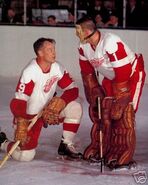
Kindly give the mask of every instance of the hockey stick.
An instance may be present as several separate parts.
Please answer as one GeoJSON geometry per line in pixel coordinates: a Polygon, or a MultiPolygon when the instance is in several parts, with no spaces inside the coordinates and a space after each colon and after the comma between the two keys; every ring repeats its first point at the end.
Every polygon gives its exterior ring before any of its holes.
{"type": "MultiPolygon", "coordinates": [[[[19,139],[18,141],[15,142],[13,146],[12,146],[10,150],[4,157],[0,163],[0,168],[5,164],[12,154],[16,149],[19,145],[20,143],[19,139]]],[[[40,111],[31,121],[31,122],[28,127],[28,131],[31,129],[38,119],[39,118],[41,117],[42,113],[42,111],[40,111]]]]}
{"type": "Polygon", "coordinates": [[[100,103],[101,105],[100,98],[99,96],[98,99],[98,110],[99,124],[99,132],[100,146],[100,153],[101,167],[101,174],[103,171],[103,165],[104,161],[103,156],[103,137],[102,130],[103,128],[101,127],[103,127],[101,119],[101,107],[100,103]]]}
{"type": "Polygon", "coordinates": [[[20,141],[17,141],[17,143],[16,141],[10,150],[4,157],[0,164],[0,168],[4,165],[11,155],[16,149],[20,143],[20,141]]]}

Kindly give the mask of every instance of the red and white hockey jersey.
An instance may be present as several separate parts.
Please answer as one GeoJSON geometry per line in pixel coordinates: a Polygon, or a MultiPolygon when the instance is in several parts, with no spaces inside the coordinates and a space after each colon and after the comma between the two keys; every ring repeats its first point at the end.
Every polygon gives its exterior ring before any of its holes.
{"type": "Polygon", "coordinates": [[[89,43],[85,44],[81,44],[79,49],[80,57],[80,62],[81,70],[86,73],[88,73],[89,69],[91,71],[90,67],[86,64],[86,62],[90,62],[93,67],[97,70],[105,77],[108,79],[113,80],[117,82],[120,82],[128,80],[134,70],[134,68],[133,63],[135,59],[135,55],[123,41],[117,36],[111,33],[101,33],[101,37],[99,42],[96,48],[94,49],[89,43]]]}
{"type": "Polygon", "coordinates": [[[78,88],[69,74],[66,70],[60,63],[56,62],[52,64],[49,72],[45,73],[44,74],[42,70],[40,67],[37,63],[36,59],[33,59],[27,66],[23,71],[20,79],[17,86],[15,94],[15,98],[12,100],[10,105],[12,113],[16,116],[21,116],[25,117],[27,113],[27,115],[33,115],[37,114],[40,110],[42,110],[46,103],[50,101],[56,91],[58,85],[63,91],[63,93],[61,96],[66,102],[67,103],[74,100],[78,97],[78,88]]]}
{"type": "Polygon", "coordinates": [[[118,83],[126,81],[130,81],[131,90],[131,98],[133,101],[135,111],[137,110],[139,101],[144,83],[145,79],[145,75],[143,59],[142,54],[141,57],[137,55],[129,49],[129,48],[117,35],[110,33],[104,33],[100,32],[101,36],[100,37],[99,43],[97,44],[96,48],[92,48],[94,47],[88,43],[84,44],[80,44],[79,51],[79,62],[82,73],[89,74],[94,73],[94,70],[99,72],[104,77],[102,82],[101,82],[104,89],[106,93],[106,96],[114,96],[113,92],[112,91],[112,82],[118,83]]]}

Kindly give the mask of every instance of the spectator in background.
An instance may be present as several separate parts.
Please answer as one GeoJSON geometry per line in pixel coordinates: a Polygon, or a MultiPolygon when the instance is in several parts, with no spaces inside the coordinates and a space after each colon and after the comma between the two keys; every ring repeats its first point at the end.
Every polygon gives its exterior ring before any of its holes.
{"type": "Polygon", "coordinates": [[[43,23],[42,17],[38,16],[39,17],[35,17],[35,18],[32,22],[33,25],[44,25],[44,21],[43,23]]]}
{"type": "Polygon", "coordinates": [[[56,17],[53,15],[49,15],[47,19],[47,24],[52,26],[56,26],[57,24],[56,17]]]}
{"type": "Polygon", "coordinates": [[[31,20],[30,14],[27,13],[26,15],[26,19],[25,21],[25,17],[24,13],[21,13],[19,19],[17,23],[20,24],[18,23],[22,24],[26,23],[27,24],[31,24],[32,22],[32,18],[31,20]]]}
{"type": "Polygon", "coordinates": [[[94,3],[93,7],[88,10],[88,15],[94,18],[95,18],[96,13],[99,11],[101,13],[102,17],[102,21],[105,22],[108,20],[109,16],[109,14],[106,8],[105,8],[102,0],[95,0],[94,3]]]}
{"type": "Polygon", "coordinates": [[[116,13],[112,13],[109,17],[109,21],[106,22],[104,26],[107,27],[117,28],[119,25],[118,19],[119,21],[117,14],[116,13]]]}
{"type": "Polygon", "coordinates": [[[68,13],[68,19],[67,23],[70,24],[74,24],[75,17],[74,16],[74,10],[72,9],[73,10],[69,10],[68,13]]]}
{"type": "Polygon", "coordinates": [[[9,24],[17,23],[19,20],[19,16],[18,16],[13,8],[10,8],[7,10],[7,14],[2,21],[4,23],[11,23],[9,24]]]}
{"type": "Polygon", "coordinates": [[[99,27],[104,27],[104,22],[102,21],[103,19],[101,13],[98,11],[96,14],[95,18],[96,26],[99,27]]]}
{"type": "Polygon", "coordinates": [[[58,25],[65,26],[74,25],[75,16],[74,15],[74,10],[72,9],[68,9],[68,16],[67,20],[66,20],[63,22],[58,22],[58,25]]]}
{"type": "Polygon", "coordinates": [[[148,27],[148,1],[146,0],[141,0],[140,9],[141,7],[141,20],[140,18],[141,22],[140,20],[141,25],[140,26],[144,28],[145,26],[145,28],[148,27]]]}
{"type": "Polygon", "coordinates": [[[126,11],[127,9],[126,14],[126,27],[132,27],[130,28],[135,27],[139,27],[141,23],[140,24],[141,20],[140,16],[141,14],[140,7],[137,2],[136,0],[128,0],[127,2],[127,6],[126,11]]]}
{"type": "Polygon", "coordinates": [[[115,9],[115,4],[114,0],[105,0],[104,2],[104,6],[107,10],[109,15],[111,15],[115,9]]]}

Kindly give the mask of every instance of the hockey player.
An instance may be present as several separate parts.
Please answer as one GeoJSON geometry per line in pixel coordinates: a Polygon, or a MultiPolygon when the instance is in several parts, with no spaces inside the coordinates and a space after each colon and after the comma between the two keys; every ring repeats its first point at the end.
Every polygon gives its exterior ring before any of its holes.
{"type": "MultiPolygon", "coordinates": [[[[20,141],[19,147],[13,152],[12,156],[15,160],[24,161],[30,161],[34,159],[38,142],[39,136],[44,123],[48,123],[50,125],[59,124],[61,121],[63,124],[63,131],[62,135],[61,142],[58,149],[58,154],[61,155],[67,156],[71,158],[81,158],[81,153],[77,152],[73,144],[73,139],[77,132],[79,127],[82,113],[82,108],[80,104],[76,101],[79,92],[78,88],[68,72],[60,63],[56,61],[55,40],[48,38],[39,38],[33,45],[37,57],[31,61],[23,71],[20,79],[16,88],[15,96],[10,103],[10,107],[12,112],[14,116],[14,124],[15,132],[14,141],[20,141]],[[43,109],[42,117],[39,118],[33,126],[29,132],[27,129],[32,118],[36,116],[43,109]],[[54,96],[58,85],[62,89],[63,93],[61,96],[54,96]]],[[[0,135],[0,145],[2,150],[9,152],[14,143],[8,140],[5,133],[1,132],[0,135]]]]}
{"type": "Polygon", "coordinates": [[[89,107],[89,114],[93,124],[91,132],[91,143],[84,152],[84,158],[87,159],[93,158],[100,159],[100,143],[98,132],[99,134],[99,125],[98,114],[97,99],[98,95],[101,99],[103,130],[103,154],[107,167],[114,168],[124,165],[128,165],[132,160],[134,153],[136,141],[135,132],[135,114],[137,110],[145,79],[144,63],[142,55],[137,55],[122,41],[120,37],[112,33],[104,33],[97,29],[95,24],[91,18],[87,17],[83,17],[76,22],[76,34],[80,40],[79,53],[79,61],[84,88],[86,97],[90,106],[89,107]],[[98,81],[97,73],[101,75],[104,79],[98,81]]]}

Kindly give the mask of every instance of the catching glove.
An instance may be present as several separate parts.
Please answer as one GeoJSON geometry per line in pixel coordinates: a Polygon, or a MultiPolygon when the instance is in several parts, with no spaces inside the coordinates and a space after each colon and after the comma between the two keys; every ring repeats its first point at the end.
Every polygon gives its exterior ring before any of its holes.
{"type": "Polygon", "coordinates": [[[58,124],[59,120],[59,115],[61,111],[65,108],[66,104],[64,100],[59,97],[53,97],[47,106],[48,107],[45,107],[43,111],[42,116],[44,122],[49,124],[50,125],[58,124]]]}

